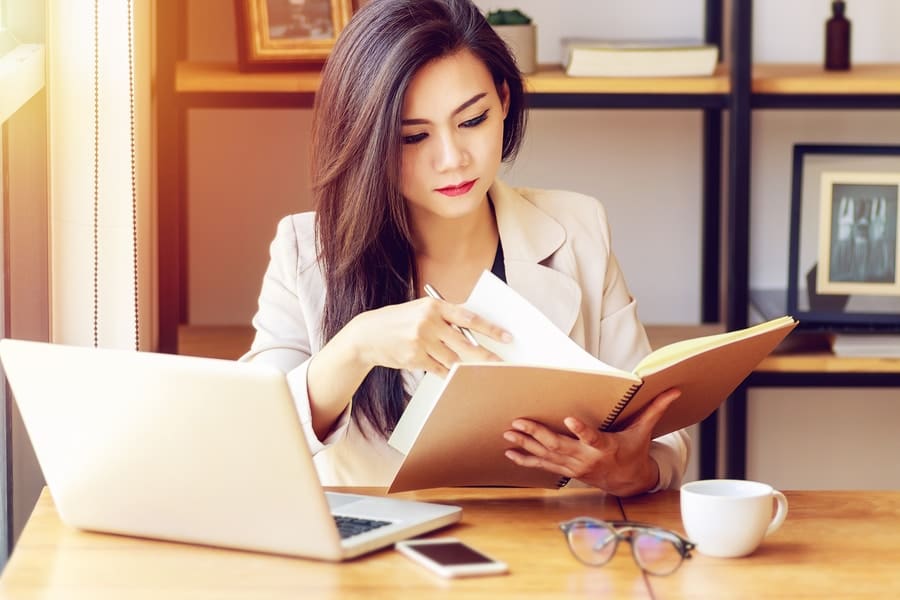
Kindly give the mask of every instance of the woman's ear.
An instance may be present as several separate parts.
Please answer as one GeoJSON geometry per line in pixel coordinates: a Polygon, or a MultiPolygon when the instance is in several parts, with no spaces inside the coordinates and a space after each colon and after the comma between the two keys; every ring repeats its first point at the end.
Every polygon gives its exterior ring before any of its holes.
{"type": "Polygon", "coordinates": [[[505,79],[498,87],[498,92],[500,99],[502,108],[503,118],[505,119],[508,113],[510,101],[510,94],[508,85],[505,79]]]}

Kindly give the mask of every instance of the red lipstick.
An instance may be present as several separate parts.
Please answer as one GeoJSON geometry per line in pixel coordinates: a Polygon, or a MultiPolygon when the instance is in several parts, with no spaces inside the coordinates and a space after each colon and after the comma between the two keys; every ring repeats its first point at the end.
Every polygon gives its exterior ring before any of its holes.
{"type": "Polygon", "coordinates": [[[463,195],[469,192],[472,188],[477,180],[471,180],[463,183],[436,189],[438,192],[447,196],[455,197],[463,195]]]}

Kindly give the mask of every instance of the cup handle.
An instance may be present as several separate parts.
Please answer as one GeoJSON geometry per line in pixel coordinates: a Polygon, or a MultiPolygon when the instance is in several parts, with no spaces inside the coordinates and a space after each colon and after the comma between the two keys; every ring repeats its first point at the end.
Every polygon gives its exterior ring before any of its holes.
{"type": "Polygon", "coordinates": [[[769,535],[776,531],[783,523],[787,515],[788,509],[788,502],[785,496],[779,491],[773,489],[773,497],[777,502],[778,506],[775,514],[767,529],[764,537],[769,535]]]}

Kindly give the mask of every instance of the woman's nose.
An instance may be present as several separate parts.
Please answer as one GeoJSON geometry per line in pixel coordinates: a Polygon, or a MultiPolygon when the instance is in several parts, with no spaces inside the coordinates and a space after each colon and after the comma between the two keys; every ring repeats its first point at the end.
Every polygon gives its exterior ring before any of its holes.
{"type": "Polygon", "coordinates": [[[435,159],[436,165],[436,169],[441,172],[450,171],[466,166],[468,160],[468,156],[467,152],[456,135],[449,135],[441,136],[437,151],[437,155],[435,159]]]}

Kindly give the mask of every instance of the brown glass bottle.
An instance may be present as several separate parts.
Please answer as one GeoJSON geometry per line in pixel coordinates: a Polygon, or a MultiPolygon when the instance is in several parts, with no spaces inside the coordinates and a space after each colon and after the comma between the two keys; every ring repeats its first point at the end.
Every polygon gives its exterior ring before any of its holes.
{"type": "Polygon", "coordinates": [[[832,15],[827,21],[825,27],[825,70],[850,70],[850,51],[851,25],[845,14],[846,5],[844,0],[833,0],[832,5],[832,15]]]}

